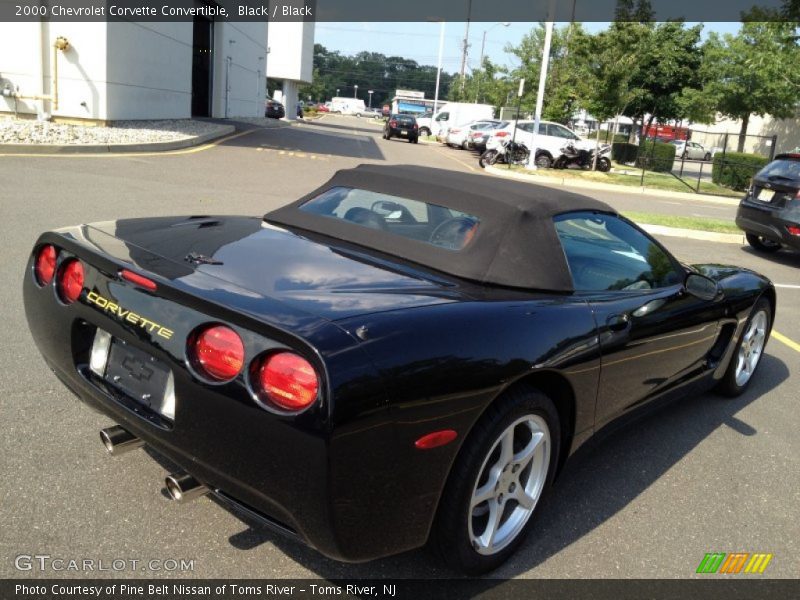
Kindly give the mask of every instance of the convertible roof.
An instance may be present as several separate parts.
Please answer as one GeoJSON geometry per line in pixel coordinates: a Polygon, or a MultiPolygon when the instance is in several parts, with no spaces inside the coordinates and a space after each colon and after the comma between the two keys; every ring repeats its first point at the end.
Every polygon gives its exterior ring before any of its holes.
{"type": "Polygon", "coordinates": [[[587,197],[550,188],[496,177],[409,165],[391,166],[363,164],[353,169],[339,171],[325,184],[297,201],[268,213],[264,217],[268,222],[323,234],[423,265],[456,276],[483,283],[531,289],[573,292],[573,281],[552,219],[555,215],[577,211],[617,212],[606,204],[587,197]],[[455,251],[349,222],[298,210],[301,204],[334,187],[349,187],[436,204],[473,215],[481,220],[473,241],[463,250],[455,251]]]}

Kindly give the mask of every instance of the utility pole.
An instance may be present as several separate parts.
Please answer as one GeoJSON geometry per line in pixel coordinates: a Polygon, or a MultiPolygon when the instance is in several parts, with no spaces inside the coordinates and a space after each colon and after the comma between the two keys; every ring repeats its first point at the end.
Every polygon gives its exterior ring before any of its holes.
{"type": "Polygon", "coordinates": [[[466,22],[465,36],[463,42],[461,67],[460,70],[460,91],[463,95],[465,85],[466,66],[469,45],[469,33],[471,9],[472,0],[468,0],[468,8],[466,22]]]}

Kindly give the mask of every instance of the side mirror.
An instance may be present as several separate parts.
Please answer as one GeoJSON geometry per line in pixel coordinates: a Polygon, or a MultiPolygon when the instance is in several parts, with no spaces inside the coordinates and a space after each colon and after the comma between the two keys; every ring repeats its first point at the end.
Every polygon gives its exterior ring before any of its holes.
{"type": "Polygon", "coordinates": [[[702,300],[710,301],[714,300],[722,293],[717,283],[713,280],[697,273],[689,273],[686,278],[685,283],[685,288],[687,292],[702,300]]]}

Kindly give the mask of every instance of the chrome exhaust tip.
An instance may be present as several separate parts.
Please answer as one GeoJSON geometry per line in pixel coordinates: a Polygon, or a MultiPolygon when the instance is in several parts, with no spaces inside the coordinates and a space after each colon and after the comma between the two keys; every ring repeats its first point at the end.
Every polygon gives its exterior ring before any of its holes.
{"type": "Polygon", "coordinates": [[[169,474],[165,480],[166,489],[173,500],[179,503],[185,503],[207,494],[210,490],[190,475],[185,473],[169,474]]]}
{"type": "Polygon", "coordinates": [[[114,456],[120,455],[143,446],[144,442],[128,431],[118,425],[100,430],[100,437],[102,442],[108,453],[114,456]]]}

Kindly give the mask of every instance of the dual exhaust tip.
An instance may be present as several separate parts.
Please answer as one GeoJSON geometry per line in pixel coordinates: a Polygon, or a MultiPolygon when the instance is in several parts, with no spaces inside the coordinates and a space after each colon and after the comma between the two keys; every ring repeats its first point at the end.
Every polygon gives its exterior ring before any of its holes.
{"type": "MultiPolygon", "coordinates": [[[[165,480],[165,485],[170,498],[179,503],[186,503],[207,494],[210,490],[189,474],[182,472],[168,475],[165,480]]],[[[100,438],[107,452],[114,457],[144,446],[143,441],[119,425],[100,430],[100,438]]]]}

